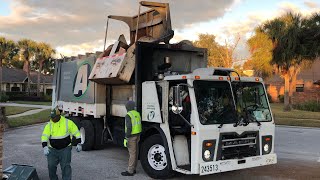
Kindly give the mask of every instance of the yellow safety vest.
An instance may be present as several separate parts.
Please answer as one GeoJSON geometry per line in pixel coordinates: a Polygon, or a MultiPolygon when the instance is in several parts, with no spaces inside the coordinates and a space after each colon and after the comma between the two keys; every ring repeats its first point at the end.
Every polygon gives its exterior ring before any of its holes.
{"type": "MultiPolygon", "coordinates": [[[[140,113],[135,110],[134,110],[127,112],[127,116],[128,114],[131,120],[132,128],[131,135],[138,134],[142,132],[142,128],[141,121],[140,113]]],[[[127,132],[127,126],[125,126],[125,132],[127,132]]]]}
{"type": "MultiPolygon", "coordinates": [[[[50,139],[54,139],[58,140],[59,139],[63,139],[69,136],[70,136],[71,139],[73,135],[74,137],[75,135],[76,139],[80,138],[80,132],[74,122],[70,120],[65,118],[64,116],[60,116],[60,120],[59,121],[55,123],[50,119],[50,122],[48,122],[43,131],[41,138],[41,142],[49,142],[50,139]]],[[[70,142],[69,147],[71,144],[70,142]]],[[[50,144],[49,145],[51,148],[50,144]]]]}

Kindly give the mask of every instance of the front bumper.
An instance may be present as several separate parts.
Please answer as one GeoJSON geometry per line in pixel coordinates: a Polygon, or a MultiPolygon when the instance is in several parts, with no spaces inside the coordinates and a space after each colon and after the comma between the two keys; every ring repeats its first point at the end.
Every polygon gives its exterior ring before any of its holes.
{"type": "Polygon", "coordinates": [[[249,168],[262,166],[267,165],[276,164],[277,162],[277,155],[275,154],[269,154],[267,155],[263,155],[259,156],[249,157],[242,159],[223,160],[203,163],[200,164],[200,170],[199,174],[201,175],[205,175],[223,172],[236,170],[249,168]]]}

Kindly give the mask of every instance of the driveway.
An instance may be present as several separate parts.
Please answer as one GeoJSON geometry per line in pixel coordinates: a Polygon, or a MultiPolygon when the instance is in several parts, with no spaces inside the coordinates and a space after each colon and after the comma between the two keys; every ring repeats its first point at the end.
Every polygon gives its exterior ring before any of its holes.
{"type": "MultiPolygon", "coordinates": [[[[318,162],[320,155],[320,146],[319,139],[320,129],[314,128],[303,128],[281,127],[276,127],[275,149],[278,156],[278,164],[269,166],[255,168],[236,171],[201,177],[193,175],[191,176],[179,175],[173,179],[233,179],[237,180],[242,179],[264,179],[268,180],[275,179],[320,179],[320,163],[318,162]]],[[[78,153],[73,149],[72,159],[73,179],[80,180],[130,179],[137,179],[139,180],[150,179],[143,170],[139,162],[137,172],[137,174],[133,177],[124,178],[119,174],[126,169],[128,154],[126,149],[109,144],[105,149],[97,151],[82,152],[78,153]]],[[[4,142],[4,148],[3,167],[5,168],[14,163],[32,165],[36,167],[40,179],[48,180],[46,159],[43,154],[40,139],[44,124],[5,131],[4,142]]]]}

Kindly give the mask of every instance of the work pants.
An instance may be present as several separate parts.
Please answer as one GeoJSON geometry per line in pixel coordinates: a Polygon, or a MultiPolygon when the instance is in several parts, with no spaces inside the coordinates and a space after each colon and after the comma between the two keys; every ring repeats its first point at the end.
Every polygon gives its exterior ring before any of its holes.
{"type": "Polygon", "coordinates": [[[57,169],[57,166],[60,162],[60,165],[62,173],[62,179],[65,180],[71,180],[72,173],[71,166],[71,153],[72,147],[70,146],[67,147],[59,150],[53,148],[49,148],[49,155],[47,156],[48,164],[49,176],[50,180],[58,180],[58,177],[56,173],[57,169]]]}
{"type": "Polygon", "coordinates": [[[128,139],[127,147],[129,152],[129,157],[128,170],[126,170],[130,173],[133,173],[136,169],[138,158],[138,153],[139,151],[138,144],[140,140],[140,135],[136,135],[138,136],[133,136],[129,138],[128,139]]]}

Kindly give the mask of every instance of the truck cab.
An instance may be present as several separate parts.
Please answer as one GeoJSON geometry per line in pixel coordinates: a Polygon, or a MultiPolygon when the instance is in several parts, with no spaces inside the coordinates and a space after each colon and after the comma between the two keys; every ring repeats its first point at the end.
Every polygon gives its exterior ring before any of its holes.
{"type": "MultiPolygon", "coordinates": [[[[168,83],[169,100],[168,101],[168,119],[167,128],[163,125],[163,130],[170,142],[167,144],[172,144],[172,151],[169,147],[170,157],[174,157],[170,164],[176,171],[187,174],[198,174],[203,175],[241,169],[272,164],[276,163],[277,159],[274,153],[274,133],[275,127],[262,79],[260,78],[253,78],[233,76],[226,76],[222,73],[215,74],[214,71],[231,72],[231,69],[211,68],[196,69],[192,74],[171,76],[163,79],[168,83]],[[170,103],[170,98],[171,90],[173,90],[173,103],[170,103]]],[[[165,163],[160,160],[163,169],[165,163]]],[[[157,161],[152,161],[156,163],[152,166],[156,167],[157,161]]]]}

